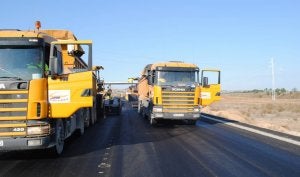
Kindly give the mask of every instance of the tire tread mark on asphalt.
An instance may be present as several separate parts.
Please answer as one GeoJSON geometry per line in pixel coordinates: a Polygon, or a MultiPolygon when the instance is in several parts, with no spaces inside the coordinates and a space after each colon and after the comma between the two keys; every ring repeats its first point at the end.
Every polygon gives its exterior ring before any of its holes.
{"type": "MultiPolygon", "coordinates": [[[[110,135],[114,125],[114,119],[106,119],[105,121],[98,123],[92,127],[86,130],[85,134],[81,137],[77,138],[66,143],[66,148],[62,156],[58,158],[48,158],[46,153],[42,151],[28,151],[13,153],[15,152],[8,152],[2,159],[1,157],[0,163],[11,164],[15,164],[14,167],[7,171],[3,176],[7,177],[11,176],[15,177],[20,176],[42,176],[46,177],[73,176],[97,176],[98,169],[97,165],[99,161],[103,156],[106,146],[107,138],[110,135]]],[[[6,167],[1,165],[0,170],[2,173],[2,168],[6,167]]]]}
{"type": "Polygon", "coordinates": [[[152,176],[158,177],[163,176],[159,171],[152,171],[157,169],[158,165],[157,165],[155,149],[153,143],[149,142],[141,143],[136,144],[138,139],[139,140],[144,137],[139,135],[140,133],[144,134],[147,126],[142,119],[138,117],[137,113],[130,110],[125,113],[122,119],[122,125],[118,139],[117,146],[114,147],[114,158],[111,175],[114,176],[128,176],[132,177],[137,176],[143,176],[147,177],[152,176]],[[149,161],[149,157],[151,160],[155,161],[149,161]],[[147,167],[142,169],[143,166],[147,167]]]}
{"type": "MultiPolygon", "coordinates": [[[[240,157],[233,151],[228,150],[225,146],[220,145],[220,143],[213,143],[212,140],[214,138],[207,138],[203,136],[200,136],[202,139],[203,146],[209,149],[210,149],[209,154],[209,155],[199,152],[199,150],[195,147],[189,144],[190,143],[185,143],[185,148],[189,149],[190,154],[194,154],[194,158],[199,161],[202,161],[196,157],[201,157],[203,161],[206,161],[207,166],[209,166],[213,169],[210,169],[211,171],[218,172],[219,175],[226,176],[243,176],[245,177],[249,175],[250,176],[269,176],[264,171],[260,169],[259,174],[258,172],[256,166],[254,166],[245,159],[243,159],[240,157]],[[244,169],[245,166],[247,166],[248,173],[246,174],[240,174],[236,175],[236,173],[242,173],[240,172],[244,170],[237,170],[237,168],[244,169]],[[235,166],[236,170],[232,172],[232,170],[235,166]],[[222,160],[223,164],[219,162],[222,160]],[[249,166],[251,167],[249,171],[249,166]],[[235,163],[238,162],[240,163],[235,163]],[[229,165],[232,164],[231,166],[229,165]]],[[[193,138],[195,142],[196,141],[199,140],[199,137],[195,138],[193,138]]],[[[193,136],[195,135],[190,135],[193,136]]]]}
{"type": "MultiPolygon", "coordinates": [[[[282,158],[283,156],[277,155],[283,153],[286,155],[290,154],[283,151],[274,149],[274,148],[268,145],[256,142],[254,140],[247,138],[234,138],[240,135],[236,134],[230,134],[220,126],[216,127],[209,125],[204,125],[199,128],[205,128],[209,130],[202,133],[207,133],[202,138],[210,143],[210,144],[219,149],[225,154],[229,156],[229,155],[236,159],[235,162],[244,163],[254,167],[252,171],[256,172],[258,168],[263,176],[282,176],[288,172],[288,176],[292,176],[299,177],[300,173],[299,169],[293,168],[286,165],[290,160],[282,158]],[[208,138],[210,137],[218,137],[216,138],[208,138]],[[281,170],[284,166],[285,169],[281,170]],[[276,167],[276,169],[273,168],[276,167]]],[[[296,157],[288,156],[292,159],[300,159],[296,157]]],[[[198,132],[199,136],[202,135],[198,132]]],[[[298,164],[293,164],[296,166],[298,164]]]]}
{"type": "Polygon", "coordinates": [[[195,158],[195,154],[189,149],[187,145],[193,142],[185,142],[188,138],[194,131],[189,132],[191,131],[188,130],[192,130],[196,127],[191,127],[185,126],[181,127],[182,125],[179,127],[175,127],[175,129],[170,131],[166,131],[166,135],[167,133],[171,138],[167,140],[169,144],[166,144],[166,142],[157,143],[157,148],[160,149],[159,152],[161,154],[167,154],[166,157],[170,156],[168,157],[171,159],[167,159],[167,163],[171,163],[168,165],[172,167],[167,173],[163,168],[163,172],[165,172],[164,176],[169,176],[170,171],[174,170],[173,169],[174,164],[173,163],[175,162],[177,170],[172,176],[188,176],[186,177],[193,176],[204,176],[208,177],[213,176],[217,176],[215,172],[211,170],[211,168],[204,163],[207,163],[200,160],[196,156],[195,158]],[[174,155],[173,156],[171,151],[173,151],[174,155]],[[178,135],[174,136],[174,133],[178,135]],[[169,149],[172,148],[169,152],[168,148],[169,149]],[[177,132],[182,132],[178,134],[177,132]]]}

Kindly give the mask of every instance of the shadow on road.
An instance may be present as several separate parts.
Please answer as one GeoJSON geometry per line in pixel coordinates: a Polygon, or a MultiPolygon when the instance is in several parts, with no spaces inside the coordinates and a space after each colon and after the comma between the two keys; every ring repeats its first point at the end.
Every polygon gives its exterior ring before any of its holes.
{"type": "Polygon", "coordinates": [[[9,151],[0,153],[0,160],[23,160],[44,159],[54,159],[82,155],[88,153],[90,153],[94,151],[103,149],[107,147],[105,143],[104,142],[104,138],[103,141],[98,141],[103,134],[101,136],[101,131],[98,130],[102,129],[102,125],[103,127],[103,122],[99,122],[85,130],[85,134],[79,137],[79,136],[74,134],[65,141],[65,145],[63,154],[59,157],[58,157],[54,155],[49,152],[49,149],[30,150],[20,151],[9,151]]]}
{"type": "MultiPolygon", "coordinates": [[[[136,109],[131,108],[130,104],[125,104],[121,115],[111,115],[85,130],[84,135],[80,137],[76,136],[72,136],[66,140],[64,152],[59,158],[64,158],[75,157],[95,153],[104,152],[105,149],[109,147],[121,145],[129,145],[153,142],[162,141],[187,134],[191,134],[200,128],[194,125],[189,125],[185,122],[181,121],[172,121],[164,120],[155,126],[151,126],[148,119],[143,118],[137,113],[136,109]]],[[[0,153],[0,160],[6,159],[13,160],[42,159],[56,159],[45,150],[31,150],[29,151],[15,151],[3,153],[0,153]]],[[[211,125],[217,122],[210,122],[211,125]]]]}

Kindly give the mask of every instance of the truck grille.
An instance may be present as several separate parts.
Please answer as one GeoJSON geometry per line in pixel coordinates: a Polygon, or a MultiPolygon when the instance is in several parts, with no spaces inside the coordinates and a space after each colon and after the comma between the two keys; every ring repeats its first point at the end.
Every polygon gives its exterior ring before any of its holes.
{"type": "Polygon", "coordinates": [[[195,93],[193,92],[176,92],[166,91],[162,91],[162,103],[164,112],[181,112],[179,113],[186,112],[193,112],[194,105],[194,101],[195,93]]]}
{"type": "Polygon", "coordinates": [[[0,136],[4,137],[7,136],[25,136],[26,134],[26,123],[28,100],[28,90],[1,90],[0,93],[0,136]]]}

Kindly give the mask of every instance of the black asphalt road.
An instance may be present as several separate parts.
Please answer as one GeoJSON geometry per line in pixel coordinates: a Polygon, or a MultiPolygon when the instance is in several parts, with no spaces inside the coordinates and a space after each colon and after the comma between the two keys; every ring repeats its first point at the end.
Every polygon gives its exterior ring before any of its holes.
{"type": "Polygon", "coordinates": [[[42,151],[12,152],[0,153],[0,177],[35,176],[50,177],[58,177],[79,176],[88,177],[92,176],[139,177],[159,177],[163,176],[170,177],[185,177],[201,176],[208,177],[212,176],[229,177],[259,177],[263,176],[280,177],[300,177],[300,147],[261,136],[256,134],[241,130],[219,123],[209,123],[202,121],[197,121],[197,126],[185,125],[181,123],[172,124],[168,123],[152,127],[149,125],[148,121],[138,116],[136,110],[132,110],[127,106],[120,116],[109,116],[101,122],[88,129],[82,137],[72,137],[67,141],[64,154],[58,158],[53,158],[42,151]]]}

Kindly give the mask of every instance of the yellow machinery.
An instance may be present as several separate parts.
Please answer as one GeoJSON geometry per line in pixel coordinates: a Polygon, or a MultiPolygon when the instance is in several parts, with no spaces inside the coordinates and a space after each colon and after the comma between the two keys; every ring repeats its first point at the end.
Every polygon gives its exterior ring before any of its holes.
{"type": "Polygon", "coordinates": [[[38,149],[50,148],[57,154],[61,154],[64,146],[64,140],[76,131],[80,134],[84,134],[84,128],[96,122],[97,118],[97,108],[101,109],[97,93],[97,70],[101,67],[92,67],[92,41],[79,41],[70,31],[64,30],[39,30],[40,25],[38,22],[36,30],[29,31],[13,30],[0,30],[0,150],[15,150],[38,149]],[[81,57],[85,52],[82,48],[85,44],[88,48],[88,62],[87,65],[81,57]]]}
{"type": "Polygon", "coordinates": [[[187,120],[189,123],[194,124],[196,120],[200,118],[200,110],[201,106],[206,106],[220,99],[220,70],[202,70],[201,78],[201,82],[200,84],[199,69],[196,65],[177,61],[168,62],[150,64],[145,67],[139,80],[138,87],[139,100],[138,107],[138,112],[144,116],[142,117],[148,117],[151,124],[155,124],[159,120],[163,119],[182,120],[187,120]],[[217,74],[216,82],[212,84],[208,84],[208,78],[203,76],[208,72],[217,74]]]}

